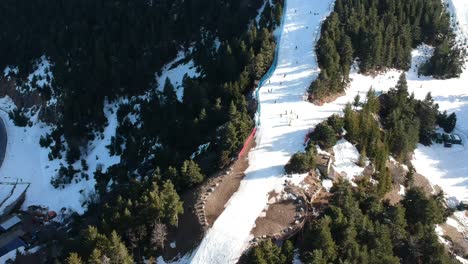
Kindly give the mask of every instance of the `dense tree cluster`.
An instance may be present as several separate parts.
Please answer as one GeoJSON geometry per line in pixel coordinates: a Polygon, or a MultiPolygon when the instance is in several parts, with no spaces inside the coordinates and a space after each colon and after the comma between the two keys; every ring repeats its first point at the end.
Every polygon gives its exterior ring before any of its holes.
{"type": "MultiPolygon", "coordinates": [[[[120,236],[135,260],[159,255],[167,243],[166,235],[176,229],[183,207],[178,193],[185,192],[203,181],[207,175],[231,162],[253,127],[252,116],[255,105],[251,97],[255,82],[267,71],[273,60],[275,48],[273,30],[281,21],[283,0],[266,1],[264,10],[257,25],[255,17],[262,2],[228,1],[147,1],[109,0],[72,2],[35,0],[29,3],[9,1],[0,3],[6,17],[2,21],[14,20],[0,36],[2,50],[11,51],[0,54],[0,68],[9,65],[19,66],[19,74],[10,74],[19,83],[25,82],[35,60],[44,54],[52,64],[53,79],[51,87],[37,88],[46,101],[53,95],[57,100],[58,114],[54,130],[40,140],[40,145],[51,149],[49,159],[64,158],[69,164],[63,165],[53,183],[56,188],[92,176],[96,181],[96,192],[87,202],[88,212],[75,220],[75,227],[69,235],[75,243],[65,242],[63,259],[72,251],[69,260],[74,263],[90,261],[92,249],[85,252],[78,249],[85,236],[74,237],[79,229],[85,228],[90,224],[95,225],[104,237],[110,238],[114,230],[120,236]],[[99,136],[106,121],[103,110],[104,102],[119,99],[117,134],[108,146],[110,154],[121,156],[121,162],[104,171],[99,166],[91,172],[83,158],[80,169],[73,165],[82,158],[89,141],[99,136]],[[182,100],[178,98],[171,80],[163,80],[164,88],[158,92],[154,76],[164,64],[174,57],[178,50],[186,50],[185,59],[181,63],[193,60],[199,72],[198,78],[183,77],[184,94],[182,100]],[[205,150],[196,155],[191,155],[201,145],[207,143],[205,150]],[[130,115],[139,117],[131,120],[130,115]]],[[[101,260],[109,257],[105,247],[99,247],[101,260]]],[[[21,123],[22,117],[19,111],[11,114],[21,123]]]]}
{"type": "Polygon", "coordinates": [[[91,226],[82,232],[81,237],[82,242],[80,249],[80,255],[75,252],[70,253],[65,263],[72,264],[79,264],[86,263],[90,264],[111,263],[116,263],[129,264],[134,263],[131,255],[129,254],[127,249],[118,234],[114,230],[109,237],[102,234],[94,227],[91,226]],[[84,258],[80,257],[81,254],[84,258]]]}
{"type": "Polygon", "coordinates": [[[350,69],[353,58],[358,58],[361,71],[365,73],[382,70],[386,68],[409,69],[412,49],[423,42],[435,46],[435,53],[421,73],[441,78],[448,78],[458,76],[461,72],[461,59],[460,52],[455,44],[454,35],[450,27],[450,18],[443,4],[437,0],[400,1],[392,0],[355,0],[351,1],[337,0],[334,6],[334,10],[323,24],[320,38],[317,44],[316,51],[321,72],[310,88],[311,95],[313,100],[319,100],[329,95],[342,92],[348,81],[350,69]]]}
{"type": "Polygon", "coordinates": [[[273,244],[271,240],[264,240],[248,254],[247,261],[248,263],[257,264],[288,264],[293,262],[294,251],[294,247],[293,243],[289,240],[285,241],[281,247],[277,246],[278,245],[273,244]]]}
{"type": "MultiPolygon", "coordinates": [[[[382,202],[378,189],[367,179],[363,179],[354,187],[347,181],[340,180],[332,188],[329,206],[319,218],[308,222],[303,233],[300,237],[302,247],[301,252],[301,257],[304,263],[313,264],[344,263],[376,264],[405,263],[459,263],[447,254],[443,245],[439,243],[435,230],[435,225],[445,222],[445,209],[439,196],[428,196],[419,188],[413,187],[408,190],[405,197],[400,203],[392,205],[386,201],[382,202]]],[[[250,263],[286,263],[281,261],[286,243],[281,249],[265,241],[250,252],[250,263]]]]}
{"type": "MultiPolygon", "coordinates": [[[[399,161],[407,161],[418,142],[429,146],[437,124],[442,127],[448,132],[454,129],[456,122],[456,115],[452,113],[448,117],[446,112],[440,113],[429,92],[424,100],[416,100],[413,95],[409,95],[405,75],[402,74],[396,86],[378,97],[372,89],[368,91],[364,103],[359,102],[361,97],[357,96],[352,104],[347,104],[344,110],[344,116],[332,115],[328,119],[317,125],[315,129],[311,134],[308,149],[314,149],[317,144],[322,148],[329,148],[336,144],[337,139],[343,135],[347,140],[356,145],[360,153],[360,164],[364,165],[367,158],[371,161],[375,168],[374,178],[378,180],[378,189],[381,194],[385,193],[391,188],[392,180],[386,165],[390,154],[399,161]]],[[[311,168],[313,157],[308,159],[307,153],[296,153],[286,167],[286,171],[305,172],[296,168],[311,168]]]]}
{"type": "Polygon", "coordinates": [[[355,189],[346,181],[341,181],[331,189],[332,196],[329,207],[321,218],[310,223],[306,230],[305,241],[307,241],[305,251],[303,255],[307,263],[404,263],[457,263],[445,253],[444,245],[440,244],[434,230],[435,225],[444,221],[444,208],[442,202],[434,197],[428,197],[419,188],[411,188],[400,204],[392,205],[379,199],[378,190],[371,184],[364,180],[355,189]]]}
{"type": "Polygon", "coordinates": [[[289,174],[298,173],[305,173],[315,168],[315,157],[316,153],[314,148],[310,148],[304,152],[298,152],[293,155],[289,161],[285,166],[285,172],[289,174]]]}

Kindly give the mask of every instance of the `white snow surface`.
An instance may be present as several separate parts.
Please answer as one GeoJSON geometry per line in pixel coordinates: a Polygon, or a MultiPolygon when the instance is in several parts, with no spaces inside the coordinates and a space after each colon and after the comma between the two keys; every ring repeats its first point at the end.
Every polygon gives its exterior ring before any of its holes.
{"type": "MultiPolygon", "coordinates": [[[[0,116],[5,123],[8,139],[5,158],[0,170],[0,181],[14,182],[18,179],[31,183],[26,193],[26,198],[23,204],[24,209],[30,205],[39,205],[49,207],[50,210],[60,211],[63,207],[71,209],[81,214],[86,210],[83,203],[94,190],[95,181],[94,174],[96,168],[100,168],[105,172],[109,166],[120,162],[120,156],[110,156],[109,151],[106,146],[110,144],[111,137],[115,136],[117,125],[117,104],[105,103],[104,112],[109,124],[105,128],[102,137],[98,137],[90,143],[85,154],[82,158],[86,159],[89,168],[87,172],[90,180],[81,179],[78,183],[73,182],[62,189],[55,189],[51,184],[51,179],[57,175],[60,164],[67,166],[65,158],[50,161],[48,157],[49,149],[43,148],[39,145],[40,137],[50,133],[52,128],[37,119],[38,112],[31,117],[32,127],[17,127],[9,117],[7,112],[15,108],[14,104],[8,96],[0,99],[0,116]]],[[[81,160],[72,165],[77,169],[81,169],[81,160]]],[[[62,153],[64,158],[66,153],[62,153]]]]}
{"type": "Polygon", "coordinates": [[[351,183],[356,176],[360,176],[364,170],[364,168],[358,166],[357,163],[359,160],[360,155],[356,147],[346,140],[341,138],[333,148],[335,156],[335,161],[333,165],[335,171],[343,175],[346,175],[346,177],[351,183]]]}
{"type": "Polygon", "coordinates": [[[164,85],[167,77],[170,80],[174,87],[179,101],[183,100],[184,89],[182,81],[186,73],[188,77],[195,77],[199,76],[195,66],[193,60],[188,61],[187,63],[179,63],[180,61],[185,59],[185,54],[183,51],[179,51],[177,57],[172,61],[167,64],[162,68],[162,72],[160,76],[155,75],[158,82],[158,90],[163,92],[164,85]]]}
{"type": "MultiPolygon", "coordinates": [[[[412,162],[418,172],[427,177],[431,184],[440,186],[446,194],[450,205],[455,205],[462,201],[468,202],[468,102],[468,71],[465,69],[460,78],[445,80],[435,80],[429,77],[419,78],[410,72],[409,79],[409,85],[410,91],[414,91],[416,98],[423,98],[427,92],[431,92],[434,99],[440,106],[440,110],[447,110],[448,113],[455,112],[457,116],[457,124],[453,133],[460,135],[464,145],[455,145],[451,148],[445,148],[439,144],[435,144],[429,147],[418,145],[412,162]]],[[[458,21],[458,26],[456,31],[458,41],[461,43],[468,38],[468,2],[463,0],[445,0],[449,5],[449,10],[454,20],[454,24],[458,21]]]]}
{"type": "Polygon", "coordinates": [[[404,186],[400,184],[398,194],[402,196],[404,196],[406,192],[405,189],[405,187],[404,186]]]}
{"type": "Polygon", "coordinates": [[[333,186],[333,181],[329,179],[324,179],[326,180],[322,180],[322,186],[327,190],[325,191],[330,191],[330,190],[333,186]]]}

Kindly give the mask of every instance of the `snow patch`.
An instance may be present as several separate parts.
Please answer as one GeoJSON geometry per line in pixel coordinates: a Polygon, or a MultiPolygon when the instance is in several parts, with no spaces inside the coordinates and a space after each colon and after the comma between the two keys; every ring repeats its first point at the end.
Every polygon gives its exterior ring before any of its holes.
{"type": "Polygon", "coordinates": [[[18,67],[8,66],[6,66],[3,72],[4,72],[4,77],[9,77],[9,76],[11,72],[18,75],[19,71],[18,67]]]}
{"type": "MultiPolygon", "coordinates": [[[[110,156],[109,151],[106,146],[110,144],[111,138],[115,136],[117,125],[117,104],[105,103],[104,110],[108,123],[104,130],[102,138],[98,137],[91,142],[83,158],[87,161],[89,169],[83,172],[89,174],[89,180],[80,179],[78,183],[73,182],[62,188],[56,189],[51,185],[51,181],[57,174],[61,165],[67,166],[65,158],[49,160],[49,148],[42,148],[39,144],[40,137],[52,132],[52,127],[40,121],[37,117],[38,113],[31,117],[32,127],[16,127],[7,113],[16,107],[8,96],[7,96],[0,99],[0,117],[4,120],[8,138],[5,159],[0,170],[0,181],[13,181],[20,180],[31,183],[26,193],[26,197],[23,206],[25,208],[30,205],[40,205],[48,207],[52,210],[59,211],[63,208],[69,208],[81,214],[86,210],[84,202],[94,191],[95,180],[93,174],[96,169],[101,169],[105,172],[109,166],[120,162],[120,156],[110,156]]],[[[73,166],[76,170],[82,170],[81,161],[77,161],[73,166]]]]}
{"type": "Polygon", "coordinates": [[[164,86],[166,78],[170,80],[174,87],[179,101],[183,100],[184,89],[183,84],[183,78],[186,74],[190,78],[197,77],[200,75],[195,66],[193,59],[185,63],[180,63],[187,58],[183,51],[179,51],[176,58],[172,61],[167,64],[162,68],[162,72],[160,76],[156,75],[156,79],[158,83],[158,90],[163,91],[164,86]]]}
{"type": "Polygon", "coordinates": [[[333,185],[333,181],[329,179],[326,179],[322,181],[322,186],[327,190],[325,191],[329,192],[333,185]]]}
{"type": "Polygon", "coordinates": [[[405,196],[405,187],[404,186],[400,184],[398,194],[402,196],[405,196]]]}
{"type": "Polygon", "coordinates": [[[51,69],[51,64],[44,54],[40,59],[35,62],[34,69],[36,70],[29,75],[27,79],[28,79],[27,85],[31,88],[33,84],[37,85],[37,87],[42,88],[45,86],[50,86],[53,79],[53,77],[51,69]]]}
{"type": "Polygon", "coordinates": [[[360,155],[356,147],[346,140],[341,138],[333,148],[335,155],[335,160],[333,166],[335,170],[339,173],[343,175],[352,183],[356,176],[360,176],[363,172],[364,168],[358,166],[357,164],[359,160],[360,155]]]}
{"type": "Polygon", "coordinates": [[[195,151],[195,152],[191,154],[190,158],[193,159],[197,156],[201,154],[202,153],[207,150],[210,145],[210,142],[208,142],[199,146],[198,147],[197,151],[195,151]]]}

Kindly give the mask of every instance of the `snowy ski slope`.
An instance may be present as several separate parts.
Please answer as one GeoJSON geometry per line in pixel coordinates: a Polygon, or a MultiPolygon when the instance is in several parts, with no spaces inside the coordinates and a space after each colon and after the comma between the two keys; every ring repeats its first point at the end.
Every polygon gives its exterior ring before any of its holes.
{"type": "MultiPolygon", "coordinates": [[[[225,206],[225,210],[207,233],[200,245],[191,256],[186,256],[179,262],[202,263],[235,263],[248,245],[248,241],[252,238],[250,231],[254,227],[255,221],[267,203],[268,193],[273,190],[281,190],[284,181],[283,168],[294,152],[304,149],[302,144],[308,131],[327,117],[335,113],[341,113],[346,103],[351,101],[356,94],[360,94],[362,99],[371,87],[377,91],[387,91],[390,87],[394,87],[402,71],[392,70],[375,77],[359,75],[355,67],[351,74],[352,82],[345,95],[330,103],[319,107],[304,100],[304,96],[309,85],[319,72],[314,51],[315,42],[318,38],[320,23],[328,15],[333,4],[333,0],[287,0],[284,23],[279,46],[278,64],[271,77],[261,88],[259,94],[259,101],[261,105],[260,122],[256,138],[257,146],[249,154],[249,167],[239,189],[225,206]]],[[[425,77],[419,78],[416,74],[421,51],[416,49],[413,55],[413,68],[407,73],[410,91],[415,92],[416,98],[423,98],[428,91],[432,92],[442,109],[456,111],[459,116],[459,124],[456,129],[467,139],[468,89],[468,78],[466,70],[461,78],[444,81],[440,81],[425,77]]],[[[467,193],[467,176],[457,175],[457,182],[448,182],[440,178],[439,184],[444,188],[456,187],[457,193],[450,193],[462,200],[467,193]]],[[[468,18],[468,4],[460,0],[449,0],[458,4],[449,11],[453,12],[456,8],[458,17],[468,18]]],[[[464,153],[461,160],[466,161],[468,149],[455,150],[444,158],[451,159],[464,153]]],[[[457,33],[464,36],[467,31],[468,25],[461,23],[462,31],[457,33]]],[[[419,146],[415,159],[421,158],[422,147],[419,146]]],[[[438,157],[427,153],[426,159],[438,160],[438,157]]],[[[455,173],[468,170],[463,167],[454,168],[455,173]]],[[[415,166],[422,168],[424,162],[415,166]]],[[[296,180],[304,175],[295,175],[296,180]]],[[[439,167],[432,170],[444,170],[439,167]]]]}
{"type": "Polygon", "coordinates": [[[267,203],[268,193],[273,190],[281,188],[285,178],[282,174],[283,168],[293,153],[304,148],[302,144],[305,136],[310,127],[319,121],[313,105],[303,100],[304,95],[312,80],[316,77],[318,70],[314,49],[316,35],[320,32],[319,27],[321,22],[328,15],[333,1],[329,0],[288,0],[286,4],[284,23],[280,42],[277,67],[269,81],[265,82],[259,93],[259,101],[261,105],[260,119],[261,123],[256,136],[257,147],[250,152],[249,159],[250,166],[247,170],[246,175],[239,188],[227,204],[225,210],[216,221],[203,240],[191,259],[191,263],[236,263],[251,238],[250,231],[254,227],[255,221],[267,203]]]}

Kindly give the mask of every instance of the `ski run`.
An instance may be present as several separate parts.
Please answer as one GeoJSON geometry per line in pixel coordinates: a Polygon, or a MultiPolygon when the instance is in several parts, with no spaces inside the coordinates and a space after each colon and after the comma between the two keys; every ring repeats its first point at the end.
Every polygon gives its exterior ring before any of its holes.
{"type": "MultiPolygon", "coordinates": [[[[352,82],[345,95],[328,104],[317,106],[306,101],[306,90],[319,73],[314,46],[319,37],[321,23],[329,14],[333,8],[334,0],[286,0],[283,25],[279,30],[281,35],[279,43],[277,67],[259,90],[259,99],[261,107],[259,118],[260,124],[257,131],[256,140],[257,145],[249,154],[249,166],[238,190],[227,203],[223,212],[208,231],[197,249],[179,260],[180,263],[236,263],[252,238],[251,231],[255,224],[255,221],[267,204],[268,193],[274,190],[280,191],[286,177],[283,173],[283,168],[293,154],[304,149],[303,143],[305,135],[320,122],[335,113],[341,113],[346,103],[351,102],[356,94],[360,94],[361,98],[365,98],[365,94],[371,87],[378,92],[383,92],[395,86],[401,71],[391,70],[375,77],[360,75],[356,64],[351,74],[352,82]]],[[[459,201],[468,200],[468,176],[462,172],[468,171],[468,149],[464,146],[448,149],[435,148],[418,145],[413,162],[417,170],[429,179],[432,184],[441,186],[448,194],[449,200],[459,201]]],[[[430,91],[441,109],[457,113],[458,121],[456,131],[467,143],[468,127],[468,92],[466,86],[468,75],[465,71],[460,78],[442,81],[417,76],[417,67],[430,57],[432,49],[424,44],[413,52],[412,68],[407,72],[409,89],[421,100],[430,91]]],[[[464,21],[468,18],[468,3],[456,0],[450,0],[449,10],[454,18],[464,21]]],[[[468,31],[468,24],[460,23],[461,29],[456,30],[462,40],[468,31]]],[[[294,181],[299,181],[306,175],[294,175],[294,181]]]]}

